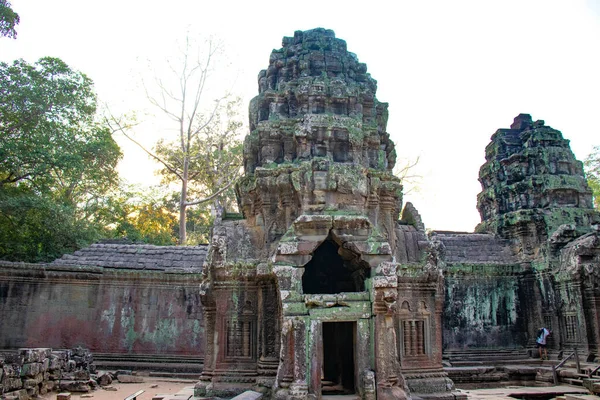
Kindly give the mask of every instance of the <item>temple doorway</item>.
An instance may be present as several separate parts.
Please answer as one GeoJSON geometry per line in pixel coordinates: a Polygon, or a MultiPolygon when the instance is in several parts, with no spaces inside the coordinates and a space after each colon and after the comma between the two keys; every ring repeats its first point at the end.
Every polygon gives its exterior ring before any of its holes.
{"type": "Polygon", "coordinates": [[[343,395],[356,393],[355,370],[355,342],[356,322],[325,322],[322,324],[323,342],[323,348],[322,395],[343,395]]]}

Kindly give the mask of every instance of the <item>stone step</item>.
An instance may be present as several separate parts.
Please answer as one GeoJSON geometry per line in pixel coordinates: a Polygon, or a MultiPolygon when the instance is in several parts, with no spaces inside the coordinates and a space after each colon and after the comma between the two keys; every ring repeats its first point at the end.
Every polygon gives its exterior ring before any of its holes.
{"type": "Polygon", "coordinates": [[[494,359],[490,358],[486,360],[475,360],[453,361],[451,362],[451,366],[454,367],[482,366],[491,364],[498,365],[542,365],[542,362],[537,363],[529,359],[494,359]]]}
{"type": "Polygon", "coordinates": [[[562,378],[559,380],[563,383],[565,383],[576,386],[582,386],[583,388],[583,383],[582,379],[574,378],[562,378]]]}
{"type": "Polygon", "coordinates": [[[600,392],[600,379],[598,378],[588,378],[586,375],[583,379],[582,377],[583,386],[593,393],[597,393],[600,392]]]}
{"type": "Polygon", "coordinates": [[[522,354],[527,355],[527,351],[522,349],[514,349],[499,348],[495,349],[488,349],[466,350],[450,350],[444,351],[444,357],[448,356],[459,355],[487,354],[522,354]]]}
{"type": "Polygon", "coordinates": [[[527,355],[513,354],[508,353],[504,354],[500,353],[500,354],[477,355],[473,355],[465,357],[456,356],[452,356],[447,359],[451,362],[456,361],[467,361],[471,360],[475,361],[496,360],[513,360],[517,359],[522,360],[531,360],[527,355]]]}
{"type": "Polygon", "coordinates": [[[196,377],[202,372],[203,364],[196,364],[173,362],[145,362],[124,360],[116,361],[103,361],[94,362],[98,370],[120,370],[118,369],[141,371],[158,371],[180,373],[196,373],[196,377]]]}
{"type": "Polygon", "coordinates": [[[95,362],[100,361],[130,360],[135,361],[165,362],[191,363],[196,364],[198,363],[203,364],[203,357],[180,355],[145,354],[136,354],[114,353],[94,353],[94,358],[95,362]]]}
{"type": "Polygon", "coordinates": [[[152,371],[147,374],[151,377],[172,378],[189,380],[192,381],[197,381],[201,374],[197,372],[191,373],[180,372],[152,371]]]}

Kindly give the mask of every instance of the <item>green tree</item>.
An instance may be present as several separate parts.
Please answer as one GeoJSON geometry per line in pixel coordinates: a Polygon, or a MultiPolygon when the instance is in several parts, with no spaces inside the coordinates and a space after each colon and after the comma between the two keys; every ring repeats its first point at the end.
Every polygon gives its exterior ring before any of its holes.
{"type": "Polygon", "coordinates": [[[600,146],[595,146],[584,162],[584,165],[588,182],[594,196],[594,204],[595,208],[600,210],[600,146]]]}
{"type": "Polygon", "coordinates": [[[66,253],[70,253],[93,242],[103,235],[102,227],[80,218],[76,207],[66,203],[55,200],[51,197],[38,194],[34,192],[29,188],[21,186],[0,189],[0,259],[15,261],[40,262],[53,260],[66,253]]]}
{"type": "Polygon", "coordinates": [[[96,98],[91,80],[83,74],[70,68],[61,60],[54,58],[43,58],[31,65],[20,59],[10,64],[0,62],[0,236],[5,240],[0,250],[0,258],[30,261],[49,260],[65,252],[74,250],[102,236],[106,230],[98,216],[98,211],[106,205],[106,198],[118,184],[118,175],[115,168],[121,157],[121,151],[113,138],[109,127],[96,121],[96,98]]]}
{"type": "Polygon", "coordinates": [[[110,222],[111,236],[118,238],[126,238],[132,241],[160,245],[174,245],[177,240],[177,204],[157,188],[142,190],[131,187],[125,187],[109,199],[109,203],[103,211],[108,214],[105,221],[110,222]]]}
{"type": "Polygon", "coordinates": [[[0,0],[0,36],[3,36],[11,38],[16,38],[17,34],[15,27],[20,23],[20,18],[18,14],[12,10],[10,1],[5,0],[0,0]]]}

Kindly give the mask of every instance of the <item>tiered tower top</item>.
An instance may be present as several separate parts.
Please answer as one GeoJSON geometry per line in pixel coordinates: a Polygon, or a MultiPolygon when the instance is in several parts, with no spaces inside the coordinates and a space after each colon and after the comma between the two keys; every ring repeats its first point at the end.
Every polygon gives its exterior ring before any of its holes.
{"type": "Polygon", "coordinates": [[[251,101],[249,114],[251,134],[247,137],[244,153],[246,173],[251,173],[258,167],[269,167],[275,164],[290,163],[317,158],[323,158],[334,162],[359,164],[365,167],[381,170],[391,170],[395,163],[395,151],[386,129],[388,115],[387,104],[379,102],[376,98],[377,83],[367,72],[367,65],[359,62],[356,55],[347,51],[346,41],[335,38],[334,31],[319,28],[311,30],[295,32],[294,37],[284,37],[281,49],[271,52],[268,69],[261,71],[258,78],[259,95],[251,101]]]}

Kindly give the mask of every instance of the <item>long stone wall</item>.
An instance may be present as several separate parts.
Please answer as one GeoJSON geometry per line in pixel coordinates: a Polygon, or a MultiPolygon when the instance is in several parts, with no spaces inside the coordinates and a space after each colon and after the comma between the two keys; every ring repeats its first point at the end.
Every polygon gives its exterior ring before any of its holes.
{"type": "Polygon", "coordinates": [[[204,332],[202,312],[198,290],[201,267],[194,270],[147,270],[108,268],[88,266],[14,263],[0,262],[0,348],[39,347],[70,348],[83,345],[95,353],[179,354],[193,356],[204,355],[203,340],[204,332]]]}

